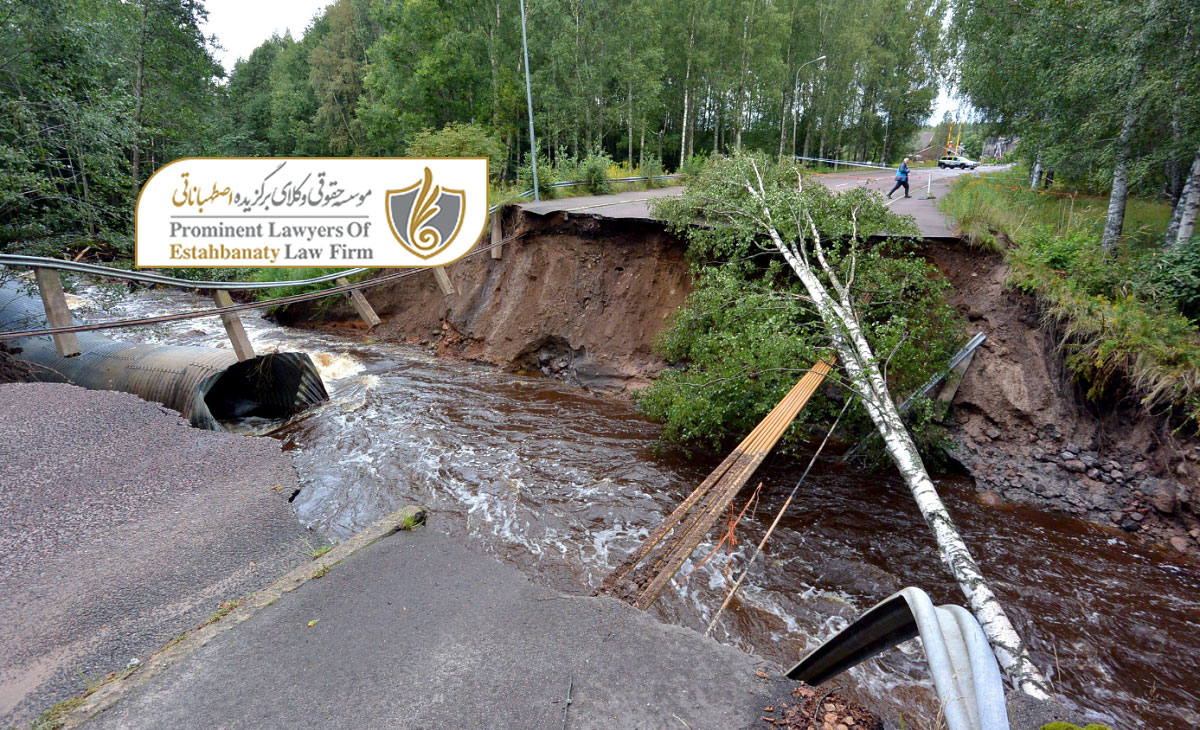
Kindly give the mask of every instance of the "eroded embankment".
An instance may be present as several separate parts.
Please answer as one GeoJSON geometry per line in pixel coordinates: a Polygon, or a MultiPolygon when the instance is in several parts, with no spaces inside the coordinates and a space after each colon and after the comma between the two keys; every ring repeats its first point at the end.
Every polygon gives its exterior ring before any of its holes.
{"type": "MultiPolygon", "coordinates": [[[[665,364],[653,351],[653,341],[674,311],[683,303],[691,287],[684,244],[653,222],[523,214],[513,211],[506,222],[506,236],[517,230],[521,238],[504,245],[500,260],[485,253],[462,260],[448,268],[456,293],[444,297],[431,275],[417,276],[364,292],[384,321],[371,335],[376,338],[434,346],[440,353],[543,374],[587,386],[627,390],[642,386],[665,364]]],[[[337,330],[360,327],[352,308],[338,300],[325,315],[337,330]]],[[[281,317],[286,323],[303,326],[313,315],[313,309],[293,309],[281,317]]]]}
{"type": "Polygon", "coordinates": [[[1005,286],[1009,269],[1000,256],[959,245],[929,244],[923,252],[953,284],[952,303],[967,317],[971,333],[982,332],[988,337],[958,388],[949,425],[957,446],[956,457],[974,477],[978,489],[992,491],[1006,499],[1075,515],[1103,524],[1118,526],[1140,538],[1165,544],[1182,553],[1200,553],[1200,487],[1196,482],[1200,449],[1196,442],[1173,433],[1160,419],[1146,416],[1133,401],[1089,405],[1065,373],[1053,333],[1042,325],[1035,299],[1005,286]]]}
{"type": "MultiPolygon", "coordinates": [[[[1118,403],[1103,409],[1088,406],[1064,374],[1052,335],[1042,327],[1034,300],[1005,286],[1008,266],[997,256],[959,245],[928,244],[923,252],[955,286],[952,302],[967,318],[971,329],[989,336],[959,388],[950,428],[958,447],[956,456],[976,480],[977,487],[1016,501],[1117,526],[1143,539],[1163,543],[1182,553],[1200,553],[1200,486],[1196,486],[1200,446],[1180,439],[1132,405],[1118,403]]],[[[666,365],[653,351],[653,342],[691,290],[684,244],[655,222],[524,214],[511,210],[504,229],[522,236],[504,247],[501,260],[480,254],[449,267],[456,293],[444,297],[432,276],[418,276],[365,292],[384,320],[372,337],[427,345],[444,354],[552,376],[582,385],[627,391],[641,387],[666,365]]],[[[324,316],[332,329],[347,331],[362,329],[351,307],[338,300],[324,316]]],[[[315,317],[312,309],[294,309],[282,317],[289,324],[303,325],[315,317]]]]}

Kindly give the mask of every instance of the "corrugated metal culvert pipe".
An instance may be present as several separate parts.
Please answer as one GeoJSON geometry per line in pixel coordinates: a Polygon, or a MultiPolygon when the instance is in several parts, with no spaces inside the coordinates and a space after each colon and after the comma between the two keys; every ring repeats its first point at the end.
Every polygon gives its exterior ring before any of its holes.
{"type": "MultiPolygon", "coordinates": [[[[199,428],[221,431],[220,421],[252,416],[271,418],[285,417],[329,398],[319,374],[307,353],[271,353],[240,362],[232,351],[213,348],[123,343],[91,331],[78,334],[82,355],[66,358],[59,356],[50,336],[20,338],[9,343],[23,351],[16,357],[31,364],[36,379],[46,382],[64,382],[91,389],[113,390],[131,393],[174,409],[199,428]]],[[[0,285],[0,329],[27,329],[47,325],[41,299],[22,291],[19,284],[10,282],[0,285]]]]}

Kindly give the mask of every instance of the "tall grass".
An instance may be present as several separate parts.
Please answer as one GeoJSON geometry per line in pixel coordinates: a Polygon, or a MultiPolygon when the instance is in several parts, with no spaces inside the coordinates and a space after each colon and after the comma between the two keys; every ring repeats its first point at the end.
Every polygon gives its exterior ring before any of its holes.
{"type": "Polygon", "coordinates": [[[1127,207],[1123,242],[1115,253],[1105,252],[1099,244],[1108,204],[1106,199],[1051,195],[1029,190],[1024,177],[1010,174],[973,177],[955,183],[940,205],[972,244],[1003,253],[1010,266],[1009,284],[1035,296],[1041,305],[1045,322],[1055,327],[1068,371],[1087,387],[1089,397],[1097,401],[1123,387],[1135,395],[1146,412],[1186,418],[1196,427],[1200,422],[1200,331],[1182,310],[1173,279],[1178,278],[1178,254],[1163,254],[1160,243],[1170,215],[1169,205],[1133,198],[1127,207]]]}

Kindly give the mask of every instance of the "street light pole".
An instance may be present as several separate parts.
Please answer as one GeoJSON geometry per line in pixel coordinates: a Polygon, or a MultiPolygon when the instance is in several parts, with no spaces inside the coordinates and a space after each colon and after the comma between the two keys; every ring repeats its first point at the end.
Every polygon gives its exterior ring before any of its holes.
{"type": "Polygon", "coordinates": [[[537,165],[536,142],[534,134],[534,127],[530,76],[524,0],[520,0],[521,23],[527,99],[533,185],[533,189],[535,200],[540,200],[537,165]]]}
{"type": "MultiPolygon", "coordinates": [[[[793,87],[793,102],[792,106],[793,126],[792,156],[795,157],[796,149],[797,117],[796,111],[799,85],[799,79],[800,71],[807,65],[826,59],[826,54],[800,65],[797,70],[793,87]]],[[[780,157],[782,157],[782,131],[781,134],[781,144],[780,157]]]]}

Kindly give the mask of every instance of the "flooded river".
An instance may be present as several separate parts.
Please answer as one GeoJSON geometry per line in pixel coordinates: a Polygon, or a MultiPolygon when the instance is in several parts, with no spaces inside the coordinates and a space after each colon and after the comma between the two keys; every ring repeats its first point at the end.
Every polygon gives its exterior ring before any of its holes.
{"type": "MultiPolygon", "coordinates": [[[[244,319],[257,351],[296,350],[313,353],[329,389],[331,401],[284,424],[239,424],[280,439],[295,458],[303,487],[292,503],[300,520],[338,540],[404,504],[419,503],[432,509],[431,529],[447,530],[556,589],[586,595],[718,462],[655,449],[658,428],[628,404],[545,379],[517,376],[484,366],[439,360],[419,349],[388,345],[367,345],[330,335],[279,328],[253,315],[244,319]]],[[[938,485],[976,558],[1059,694],[1078,714],[1077,722],[1103,722],[1115,728],[1200,728],[1200,570],[1085,522],[1022,508],[990,508],[979,504],[962,478],[946,478],[938,485]]],[[[814,469],[715,636],[787,667],[874,603],[907,584],[922,587],[939,603],[965,601],[936,556],[935,545],[906,488],[896,479],[825,464],[814,469]]],[[[835,681],[895,727],[931,727],[935,708],[920,649],[911,642],[835,681]]],[[[693,573],[687,565],[653,609],[662,619],[702,630],[724,596],[730,559],[723,550],[693,573]]],[[[796,481],[804,464],[772,457],[751,481],[763,483],[759,506],[740,523],[732,563],[735,574],[796,481]]],[[[120,335],[127,339],[227,346],[219,322],[213,317],[120,335]]],[[[202,307],[204,300],[184,294],[148,293],[127,299],[105,317],[202,307]]],[[[714,548],[709,541],[693,562],[714,548]]]]}

